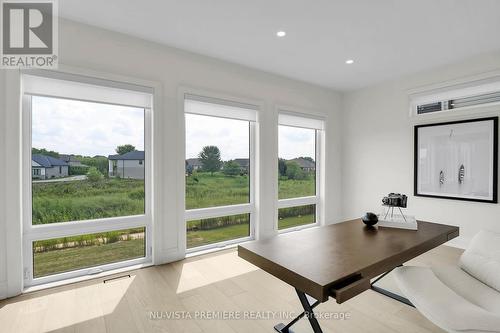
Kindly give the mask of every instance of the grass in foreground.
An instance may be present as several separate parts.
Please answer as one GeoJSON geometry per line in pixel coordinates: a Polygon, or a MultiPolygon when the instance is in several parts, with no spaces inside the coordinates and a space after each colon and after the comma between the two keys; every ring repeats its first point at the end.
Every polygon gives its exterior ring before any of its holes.
{"type": "Polygon", "coordinates": [[[34,253],[34,278],[65,272],[85,268],[132,259],[137,258],[144,257],[145,253],[145,239],[135,239],[133,240],[121,241],[109,244],[86,246],[62,249],[57,249],[45,252],[34,253]]]}
{"type": "Polygon", "coordinates": [[[315,223],[315,214],[309,214],[311,215],[296,216],[283,218],[278,221],[278,229],[281,230],[294,227],[310,224],[315,223]]]}
{"type": "Polygon", "coordinates": [[[215,243],[249,236],[250,232],[249,228],[249,224],[238,224],[240,225],[235,225],[208,230],[187,231],[187,248],[191,248],[215,243]]]}
{"type": "MultiPolygon", "coordinates": [[[[120,241],[114,243],[88,246],[81,246],[63,249],[53,249],[43,252],[38,252],[34,254],[34,278],[80,269],[142,257],[145,255],[145,246],[144,239],[132,239],[134,240],[120,241]]],[[[244,223],[206,230],[187,231],[187,247],[191,248],[215,243],[249,236],[250,232],[248,223],[244,223]]],[[[279,222],[279,230],[314,223],[314,214],[301,216],[283,218],[279,222]]]]}
{"type": "MultiPolygon", "coordinates": [[[[203,230],[187,231],[187,248],[191,248],[215,243],[249,236],[250,232],[248,223],[244,224],[234,225],[207,230],[203,230]]],[[[315,223],[314,214],[297,217],[290,217],[284,218],[279,221],[279,230],[313,223],[315,223]]]]}

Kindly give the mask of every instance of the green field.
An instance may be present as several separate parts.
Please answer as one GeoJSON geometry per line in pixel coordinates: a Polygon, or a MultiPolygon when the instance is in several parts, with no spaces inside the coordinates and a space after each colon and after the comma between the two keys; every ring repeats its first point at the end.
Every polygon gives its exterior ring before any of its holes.
{"type": "Polygon", "coordinates": [[[309,196],[314,196],[316,192],[315,187],[316,186],[314,176],[308,176],[308,178],[304,180],[297,180],[283,179],[283,177],[280,177],[278,185],[278,195],[279,199],[284,199],[309,196]]]}
{"type": "Polygon", "coordinates": [[[145,253],[144,239],[135,239],[133,240],[121,241],[109,244],[85,246],[80,246],[72,248],[58,249],[41,252],[35,252],[33,257],[34,261],[34,276],[35,278],[73,270],[91,267],[104,264],[117,262],[136,258],[143,257],[145,253]]]}
{"type": "MultiPolygon", "coordinates": [[[[42,224],[144,214],[144,180],[110,178],[93,183],[87,180],[60,182],[33,183],[33,224],[42,224]]],[[[35,276],[41,276],[83,267],[90,267],[95,265],[123,260],[144,255],[144,242],[137,239],[98,245],[86,245],[70,248],[49,248],[35,253],[35,276]]],[[[195,173],[186,178],[186,209],[202,208],[243,203],[249,202],[249,176],[226,176],[220,173],[195,173]]],[[[249,236],[249,215],[243,215],[192,221],[187,221],[187,244],[188,248],[249,236]]],[[[314,206],[279,209],[279,229],[314,223],[314,206]]],[[[279,179],[279,199],[313,195],[315,191],[315,179],[311,176],[304,180],[279,179]]],[[[44,244],[57,242],[61,240],[51,240],[44,244]]]]}
{"type": "MultiPolygon", "coordinates": [[[[209,230],[205,230],[187,231],[187,248],[191,248],[204,245],[211,244],[227,240],[241,238],[249,236],[249,224],[240,224],[209,230]]],[[[284,218],[279,220],[279,230],[312,223],[314,223],[314,214],[284,218]]]]}
{"type": "Polygon", "coordinates": [[[32,187],[33,205],[32,224],[42,224],[103,218],[144,214],[144,180],[122,179],[113,178],[94,183],[86,180],[74,181],[38,183],[34,182],[32,187]]]}
{"type": "MultiPolygon", "coordinates": [[[[226,176],[220,173],[215,173],[211,175],[208,173],[196,173],[186,178],[186,209],[202,208],[245,203],[249,203],[249,179],[247,175],[234,177],[226,176]]],[[[281,177],[279,181],[279,199],[283,199],[315,195],[315,182],[313,176],[308,176],[308,178],[303,180],[291,180],[281,177]]]]}
{"type": "Polygon", "coordinates": [[[219,172],[212,175],[209,173],[196,173],[186,177],[186,209],[205,208],[210,207],[230,205],[245,203],[249,203],[249,178],[247,175],[239,176],[225,176],[219,172]]]}

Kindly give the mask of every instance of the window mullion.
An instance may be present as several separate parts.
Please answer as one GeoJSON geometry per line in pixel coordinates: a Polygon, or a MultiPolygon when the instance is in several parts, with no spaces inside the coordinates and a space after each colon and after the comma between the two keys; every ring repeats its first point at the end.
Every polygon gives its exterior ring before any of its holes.
{"type": "Polygon", "coordinates": [[[185,219],[186,221],[199,219],[220,217],[224,216],[242,214],[251,213],[253,212],[253,208],[252,204],[240,204],[242,205],[223,206],[207,208],[187,210],[185,213],[185,219]]]}
{"type": "Polygon", "coordinates": [[[310,196],[308,197],[293,198],[287,199],[283,199],[278,201],[278,208],[286,208],[299,206],[313,204],[317,204],[318,202],[318,197],[316,196],[310,196]]]}
{"type": "Polygon", "coordinates": [[[76,222],[68,222],[53,224],[49,224],[32,226],[24,235],[26,240],[37,240],[64,237],[101,232],[113,231],[113,230],[134,228],[149,225],[148,220],[146,216],[130,216],[132,217],[120,218],[112,218],[103,220],[99,220],[76,222]]]}

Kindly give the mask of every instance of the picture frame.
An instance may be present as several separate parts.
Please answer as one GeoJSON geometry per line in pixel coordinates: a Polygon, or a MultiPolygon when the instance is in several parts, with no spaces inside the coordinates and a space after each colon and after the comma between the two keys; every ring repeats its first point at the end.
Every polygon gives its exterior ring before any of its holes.
{"type": "Polygon", "coordinates": [[[498,203],[498,117],[481,118],[419,125],[414,126],[414,195],[420,197],[426,197],[492,203],[498,203]]]}

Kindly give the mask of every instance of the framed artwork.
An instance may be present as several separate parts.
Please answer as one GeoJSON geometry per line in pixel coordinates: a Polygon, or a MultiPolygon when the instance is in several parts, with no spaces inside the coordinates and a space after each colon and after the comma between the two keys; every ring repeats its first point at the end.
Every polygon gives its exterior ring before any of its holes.
{"type": "Polygon", "coordinates": [[[498,117],[484,118],[433,124],[428,124],[415,126],[414,133],[414,192],[415,196],[431,197],[492,203],[497,203],[498,171],[498,117]]]}

